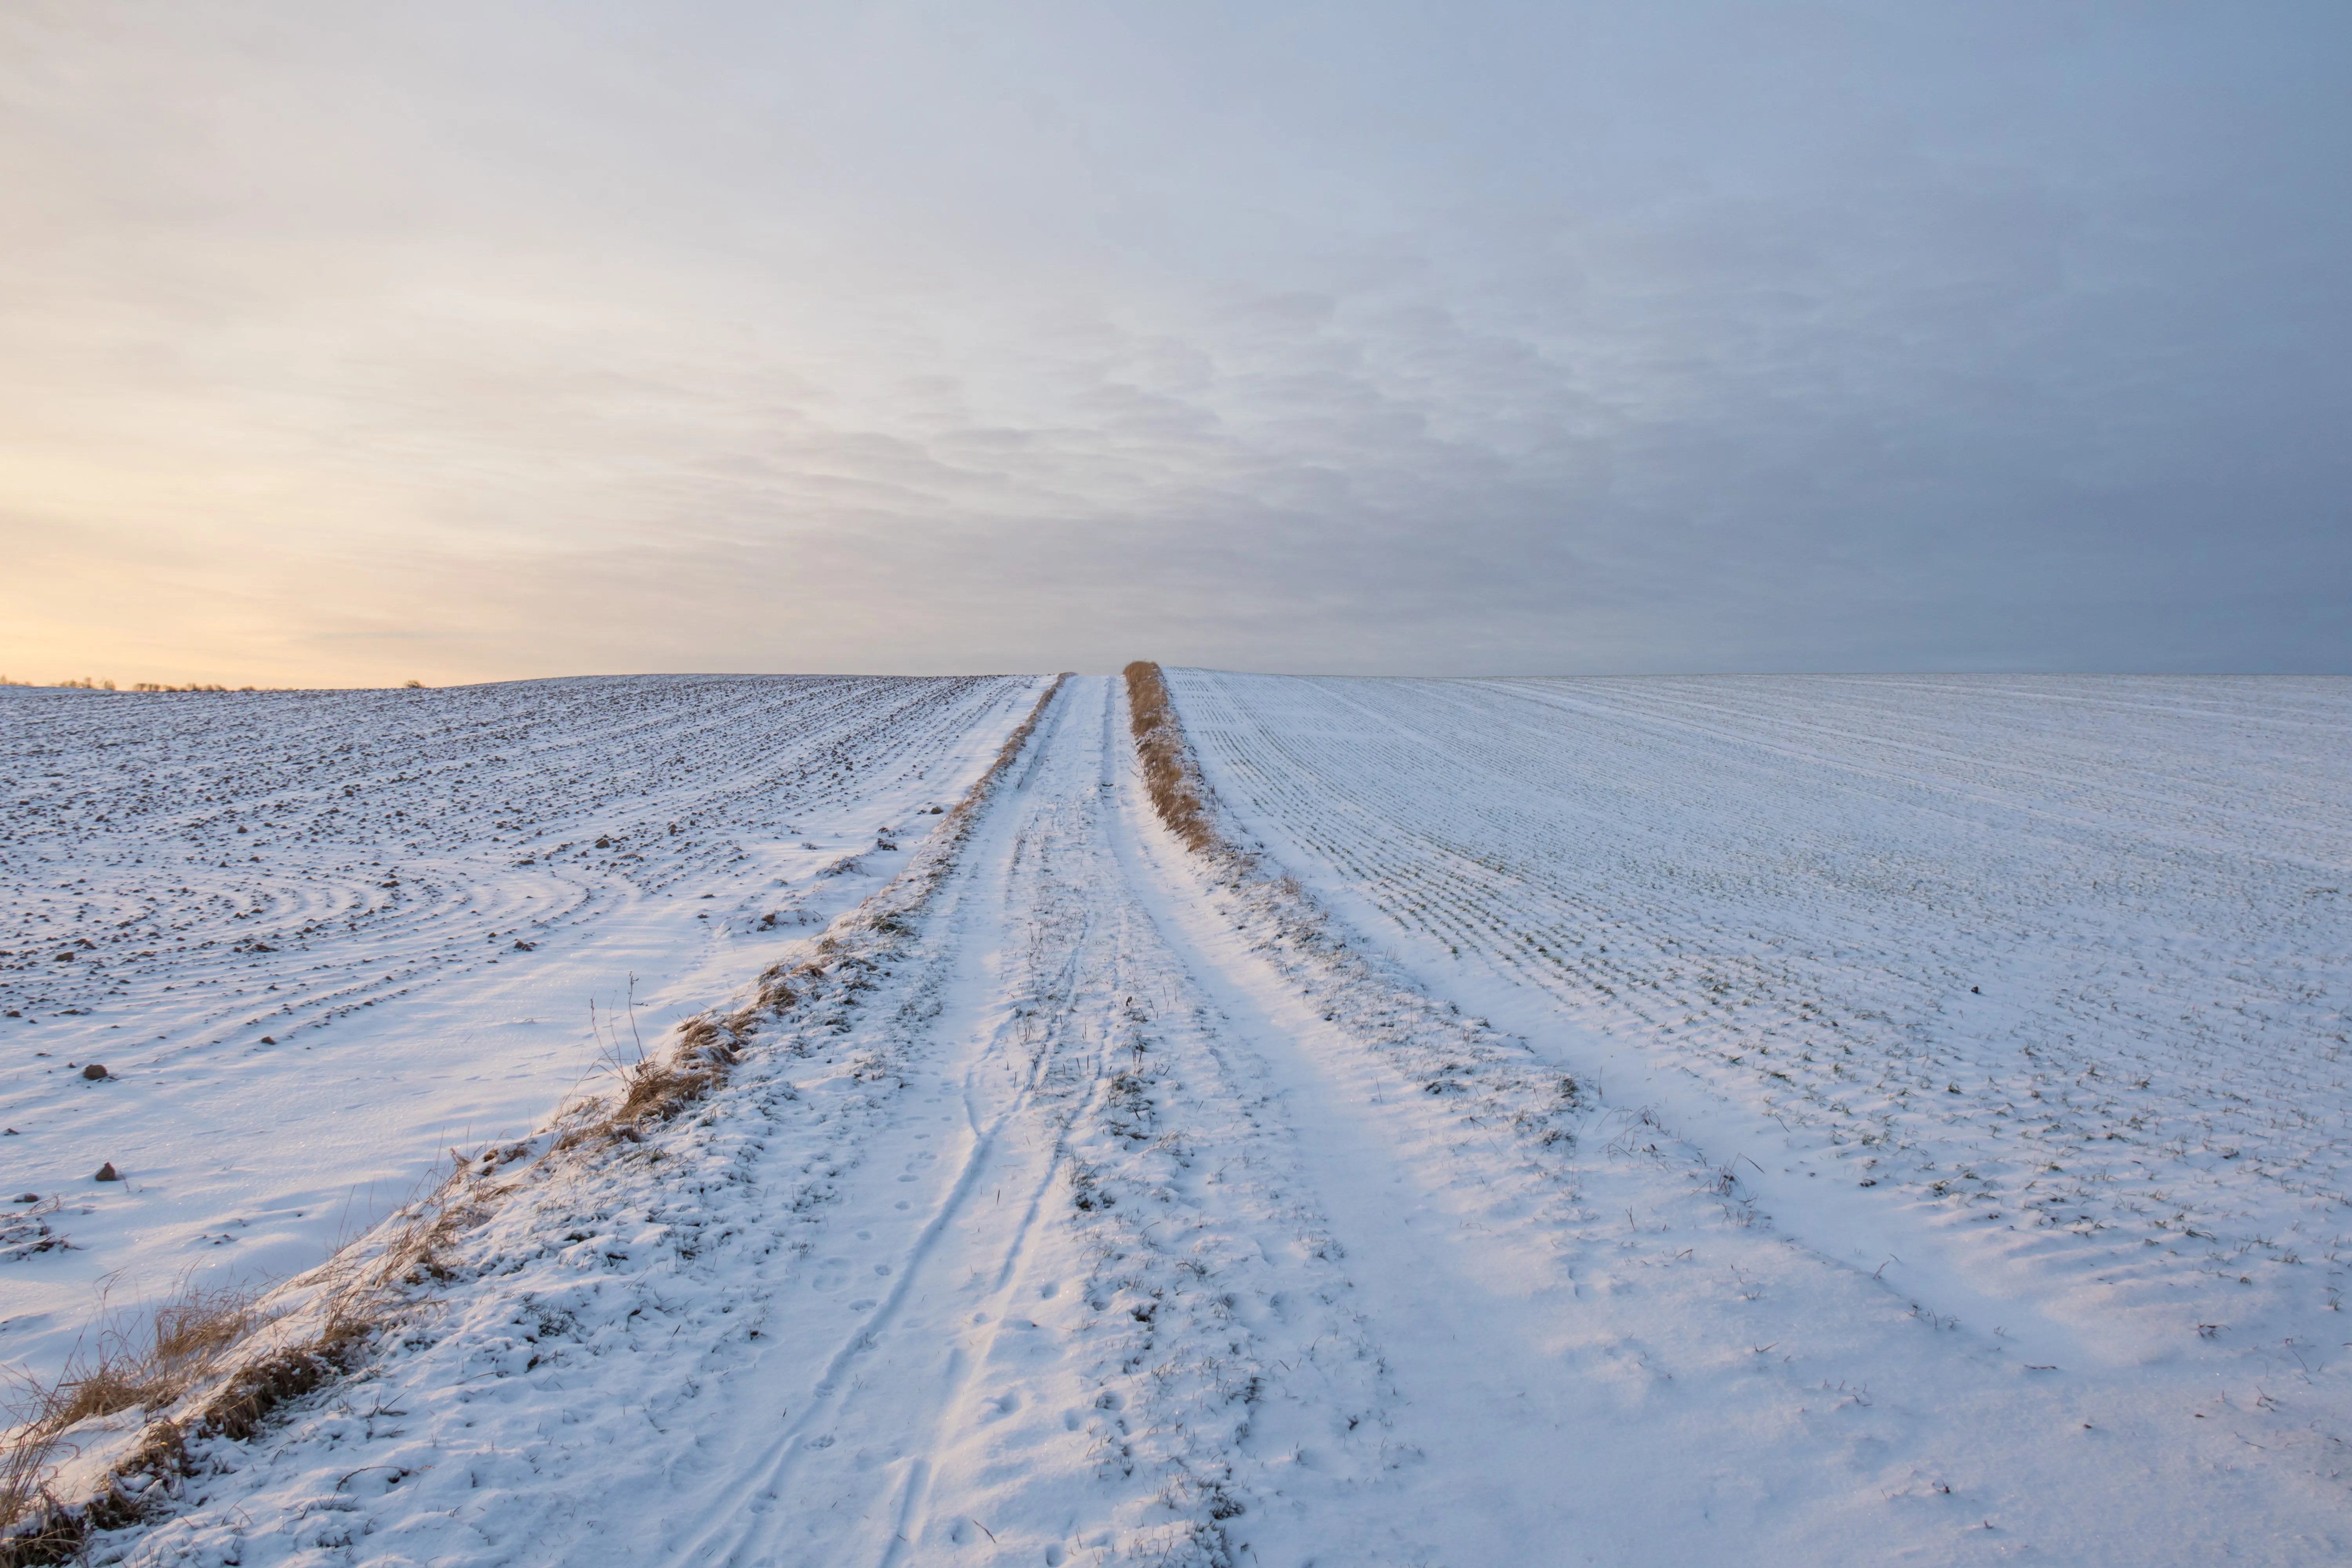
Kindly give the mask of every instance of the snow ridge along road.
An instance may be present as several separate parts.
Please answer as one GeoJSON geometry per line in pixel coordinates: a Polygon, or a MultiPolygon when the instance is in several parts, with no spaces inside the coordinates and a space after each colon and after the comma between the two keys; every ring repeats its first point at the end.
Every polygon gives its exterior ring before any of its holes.
{"type": "MultiPolygon", "coordinates": [[[[804,955],[820,965],[714,1095],[645,1142],[584,1165],[545,1159],[519,1172],[372,1363],[253,1447],[214,1444],[158,1523],[91,1542],[95,1560],[148,1563],[1820,1563],[1829,1561],[2337,1562],[2347,1550],[2338,1364],[2315,1343],[2305,1380],[2252,1386],[2242,1360],[2048,1365],[1777,1221],[1727,1153],[1571,1058],[1607,1043],[1552,1010],[1527,1029],[1416,975],[1384,914],[1331,908],[1313,856],[1249,867],[1185,852],[1150,815],[1113,682],[1070,680],[958,842],[941,842],[804,955]]],[[[1212,752],[1211,780],[1240,779],[1233,747],[1212,752]]]]}

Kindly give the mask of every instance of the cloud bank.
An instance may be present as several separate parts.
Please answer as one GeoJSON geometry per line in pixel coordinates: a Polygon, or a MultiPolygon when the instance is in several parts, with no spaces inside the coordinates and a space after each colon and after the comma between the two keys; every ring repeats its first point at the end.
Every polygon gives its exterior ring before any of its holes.
{"type": "Polygon", "coordinates": [[[1136,656],[1250,668],[1424,673],[1851,668],[2352,668],[2351,115],[2341,91],[2352,20],[2340,7],[1725,5],[940,6],[197,4],[16,5],[0,25],[0,668],[18,677],[435,681],[594,670],[1104,668],[1136,656]]]}

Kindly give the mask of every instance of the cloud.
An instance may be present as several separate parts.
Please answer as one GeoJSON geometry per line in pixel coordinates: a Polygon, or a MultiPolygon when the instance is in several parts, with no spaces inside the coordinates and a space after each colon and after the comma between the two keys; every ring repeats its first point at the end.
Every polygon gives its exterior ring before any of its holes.
{"type": "Polygon", "coordinates": [[[2239,16],[1804,6],[1124,11],[1049,6],[806,14],[751,5],[250,8],[194,5],[138,14],[23,6],[0,25],[0,354],[16,370],[0,387],[0,668],[184,679],[441,679],[593,669],[1109,668],[1135,654],[1244,667],[1442,672],[1819,668],[2344,668],[2352,650],[2352,531],[2341,526],[2352,312],[2344,302],[2346,113],[2323,63],[2348,26],[2319,7],[2239,16]]]}

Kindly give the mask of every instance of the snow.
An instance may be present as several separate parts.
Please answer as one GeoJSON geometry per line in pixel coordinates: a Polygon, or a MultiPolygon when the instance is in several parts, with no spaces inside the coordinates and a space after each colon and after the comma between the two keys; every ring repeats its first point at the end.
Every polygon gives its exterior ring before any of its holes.
{"type": "Polygon", "coordinates": [[[541,681],[425,691],[159,695],[0,689],[6,817],[0,849],[0,1184],[63,1210],[14,1222],[68,1244],[0,1264],[0,1354],[20,1370],[53,1376],[99,1309],[154,1299],[185,1276],[201,1287],[295,1274],[409,1196],[449,1148],[527,1133],[614,1047],[631,1053],[629,1003],[646,1039],[872,890],[908,853],[875,850],[877,833],[958,798],[1034,698],[1034,680],[644,678],[541,681]],[[102,1163],[125,1180],[93,1183],[102,1163]]]}
{"type": "Polygon", "coordinates": [[[2241,1345],[2315,1336],[2346,1237],[2347,980],[2352,978],[2352,691],[2342,681],[1896,680],[1286,683],[1204,674],[1178,683],[1213,778],[1316,888],[1412,948],[1428,977],[1557,1036],[1570,1023],[1611,1038],[1592,1058],[1751,1157],[1774,1149],[1768,1206],[1796,1224],[1817,1177],[1872,1196],[1832,1203],[1826,1227],[1870,1232],[1952,1289],[1983,1297],[1976,1310],[2033,1312],[2051,1352],[2137,1363],[2216,1321],[2241,1345]]]}
{"type": "MultiPolygon", "coordinates": [[[[1187,854],[1150,814],[1113,681],[1070,680],[994,789],[900,849],[896,877],[824,929],[731,946],[691,979],[715,1007],[778,958],[795,965],[793,1001],[760,1019],[727,1086],[640,1143],[530,1154],[467,1179],[467,1228],[357,1373],[283,1414],[265,1442],[206,1440],[144,1527],[92,1539],[93,1561],[151,1563],[1306,1563],[2343,1561],[2347,1548],[2339,1258],[2343,915],[2338,900],[2351,695],[2341,682],[1926,681],[1445,682],[1288,680],[1179,670],[1171,680],[1230,832],[1264,848],[1254,870],[1187,854]]],[[[1037,689],[984,696],[965,778],[1037,689]]]]}
{"type": "MultiPolygon", "coordinates": [[[[1770,1231],[1813,1258],[1868,1274],[1960,1344],[2115,1403],[2095,1431],[2221,1415],[2288,1478],[2338,1477],[2352,1421],[2343,1354],[2347,1093],[2345,1001],[2352,971],[2352,685],[2337,680],[1861,679],[1571,681],[1307,680],[1180,671],[1171,679],[1207,776],[1238,827],[1423,984],[1522,1032],[1538,1054],[1603,1085],[1611,1104],[1648,1113],[1770,1231]]],[[[2135,1467],[2192,1451],[2177,1438],[2149,1438],[2135,1467]]]]}

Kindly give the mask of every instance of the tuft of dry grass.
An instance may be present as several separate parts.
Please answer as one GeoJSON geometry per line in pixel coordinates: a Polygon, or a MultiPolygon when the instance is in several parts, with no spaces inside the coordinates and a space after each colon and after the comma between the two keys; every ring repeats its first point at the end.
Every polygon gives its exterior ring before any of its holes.
{"type": "Polygon", "coordinates": [[[1157,814],[1180,840],[1195,852],[1208,855],[1228,848],[1203,803],[1203,790],[1161,671],[1156,663],[1136,660],[1123,671],[1129,700],[1131,726],[1143,780],[1157,814]]]}
{"type": "Polygon", "coordinates": [[[685,1021],[667,1052],[649,1056],[635,1027],[633,975],[626,1012],[626,1040],[613,1015],[598,1016],[592,1003],[592,1029],[599,1042],[599,1061],[619,1082],[618,1093],[604,1109],[576,1123],[556,1142],[559,1151],[613,1142],[642,1142],[649,1127],[667,1121],[723,1083],[766,1006],[780,1010],[793,998],[789,986],[779,982],[762,989],[761,1000],[719,1021],[706,1014],[685,1021]]]}
{"type": "Polygon", "coordinates": [[[635,1142],[643,1138],[643,1123],[666,1121],[722,1083],[740,1052],[735,1023],[748,1026],[752,1019],[740,1016],[724,1023],[705,1016],[690,1019],[679,1027],[677,1040],[668,1056],[643,1059],[625,1074],[621,1099],[607,1121],[614,1133],[635,1142]]]}
{"type": "Polygon", "coordinates": [[[277,1409],[352,1370],[403,1300],[400,1288],[453,1277],[440,1254],[484,1213],[476,1178],[494,1172],[499,1161],[529,1151],[493,1149],[477,1164],[461,1158],[427,1194],[408,1206],[373,1249],[356,1246],[294,1284],[313,1288],[310,1300],[286,1318],[246,1292],[186,1289],[166,1301],[135,1328],[110,1325],[92,1357],[77,1360],[56,1384],[21,1383],[7,1403],[13,1422],[0,1436],[0,1568],[78,1562],[89,1533],[137,1523],[166,1491],[149,1488],[193,1474],[189,1443],[206,1437],[249,1441],[277,1409]],[[110,1466],[100,1490],[76,1505],[57,1498],[47,1485],[56,1448],[77,1424],[136,1407],[151,1416],[128,1457],[110,1466]]]}
{"type": "Polygon", "coordinates": [[[70,1369],[56,1392],[53,1415],[60,1428],[134,1407],[158,1408],[169,1405],[214,1366],[221,1353],[244,1338],[260,1322],[251,1295],[232,1290],[210,1291],[187,1290],[157,1309],[142,1340],[133,1342],[117,1331],[108,1331],[96,1361],[70,1369]]]}
{"type": "Polygon", "coordinates": [[[8,1392],[8,1427],[0,1439],[0,1565],[65,1560],[41,1552],[77,1551],[82,1526],[70,1521],[45,1487],[48,1458],[64,1434],[82,1423],[136,1408],[163,1410],[218,1372],[231,1351],[268,1320],[247,1291],[184,1289],[132,1326],[121,1317],[102,1328],[92,1353],[77,1355],[54,1384],[23,1380],[8,1392]]]}

